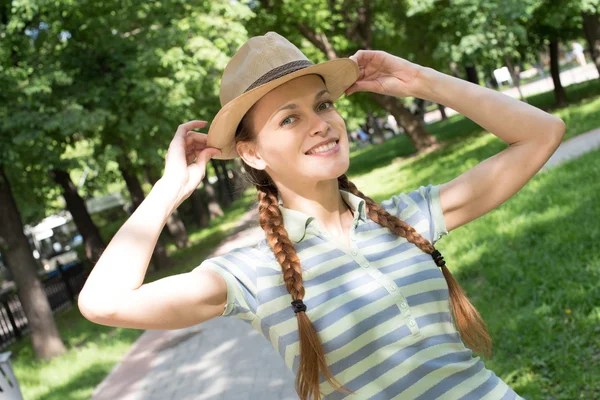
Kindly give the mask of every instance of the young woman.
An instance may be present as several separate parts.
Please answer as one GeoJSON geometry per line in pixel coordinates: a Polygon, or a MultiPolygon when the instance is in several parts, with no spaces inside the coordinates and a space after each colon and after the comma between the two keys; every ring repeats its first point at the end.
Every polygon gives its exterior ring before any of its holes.
{"type": "Polygon", "coordinates": [[[557,148],[566,130],[562,120],[520,101],[380,51],[360,51],[351,57],[313,65],[294,45],[273,32],[253,38],[241,47],[225,69],[221,86],[222,108],[212,122],[208,135],[191,132],[206,125],[205,121],[194,121],[181,125],[169,147],[164,174],[146,199],[114,237],[90,275],[78,300],[85,317],[99,324],[146,329],[175,329],[194,325],[221,315],[245,319],[268,339],[295,375],[300,399],[337,398],[376,399],[510,399],[519,397],[471,352],[490,353],[491,342],[484,323],[450,273],[434,243],[448,232],[481,216],[505,202],[530,180],[557,148]],[[508,148],[447,183],[423,186],[407,194],[399,193],[379,205],[363,194],[345,176],[350,161],[346,125],[333,104],[340,94],[367,91],[396,97],[413,96],[439,103],[457,110],[509,144],[508,148]],[[145,273],[158,236],[168,216],[199,185],[209,158],[231,158],[241,156],[247,172],[258,190],[260,222],[267,238],[256,246],[234,250],[225,255],[205,260],[194,271],[143,284],[145,273]]]}

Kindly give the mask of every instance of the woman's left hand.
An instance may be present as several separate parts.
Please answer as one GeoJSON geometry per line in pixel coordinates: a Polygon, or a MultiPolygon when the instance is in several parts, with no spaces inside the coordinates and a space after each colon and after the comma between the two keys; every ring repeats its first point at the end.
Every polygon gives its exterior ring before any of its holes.
{"type": "Polygon", "coordinates": [[[419,77],[424,67],[383,51],[369,50],[358,50],[350,59],[354,60],[358,65],[360,69],[360,73],[356,82],[345,91],[346,95],[356,92],[365,91],[398,97],[415,96],[421,85],[419,77]]]}

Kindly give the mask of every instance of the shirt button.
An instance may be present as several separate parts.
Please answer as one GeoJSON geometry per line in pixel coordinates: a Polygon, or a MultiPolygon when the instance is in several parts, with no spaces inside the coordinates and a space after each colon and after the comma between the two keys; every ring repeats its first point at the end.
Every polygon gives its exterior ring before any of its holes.
{"type": "Polygon", "coordinates": [[[359,253],[355,250],[352,250],[351,253],[354,257],[355,256],[359,253]]]}
{"type": "Polygon", "coordinates": [[[409,321],[409,325],[412,327],[414,327],[416,324],[415,320],[411,319],[409,321]]]}
{"type": "Polygon", "coordinates": [[[396,290],[396,287],[391,285],[389,286],[389,290],[393,292],[394,291],[396,290]]]}
{"type": "Polygon", "coordinates": [[[407,306],[408,306],[406,302],[403,302],[399,305],[403,308],[407,308],[407,306]]]}

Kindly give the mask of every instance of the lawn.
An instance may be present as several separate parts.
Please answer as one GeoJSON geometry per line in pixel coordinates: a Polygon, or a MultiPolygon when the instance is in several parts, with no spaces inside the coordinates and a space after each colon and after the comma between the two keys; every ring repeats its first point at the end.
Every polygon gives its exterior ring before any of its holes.
{"type": "MultiPolygon", "coordinates": [[[[600,398],[600,373],[597,367],[600,355],[600,287],[599,224],[592,222],[600,220],[600,151],[595,151],[569,163],[539,174],[510,200],[485,216],[453,231],[437,245],[453,271],[485,318],[495,341],[495,354],[486,364],[520,393],[532,399],[600,398]]],[[[377,200],[430,183],[438,184],[448,181],[485,159],[506,148],[504,143],[464,117],[458,115],[426,127],[444,145],[434,152],[413,156],[414,149],[405,136],[398,136],[382,144],[361,149],[353,153],[349,174],[359,188],[377,200]]],[[[49,362],[36,361],[28,339],[13,345],[13,364],[26,399],[39,400],[88,399],[95,388],[123,356],[143,331],[99,326],[84,319],[75,307],[57,316],[57,324],[70,351],[64,356],[49,362]]],[[[225,216],[212,222],[210,228],[189,232],[194,246],[183,250],[171,249],[172,269],[149,274],[147,281],[191,270],[221,242],[239,218],[256,200],[250,190],[228,210],[225,216]]],[[[562,117],[568,125],[567,138],[600,126],[600,84],[596,81],[566,87],[571,104],[565,109],[551,109],[552,92],[530,97],[529,102],[562,117]]]]}

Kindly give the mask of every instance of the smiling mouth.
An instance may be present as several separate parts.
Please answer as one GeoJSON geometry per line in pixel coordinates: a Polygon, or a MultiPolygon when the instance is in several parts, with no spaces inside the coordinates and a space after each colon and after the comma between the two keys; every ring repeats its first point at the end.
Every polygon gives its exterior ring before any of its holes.
{"type": "Polygon", "coordinates": [[[321,154],[329,152],[337,146],[338,146],[339,140],[335,140],[320,146],[316,148],[312,149],[305,153],[306,155],[310,155],[321,154]]]}

